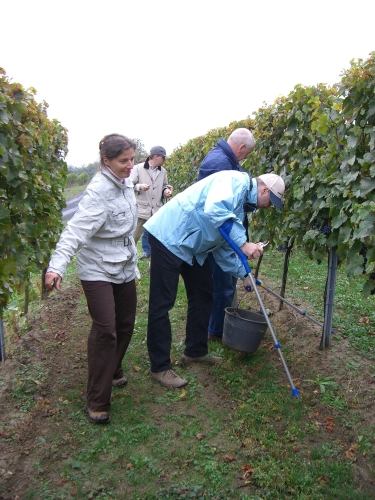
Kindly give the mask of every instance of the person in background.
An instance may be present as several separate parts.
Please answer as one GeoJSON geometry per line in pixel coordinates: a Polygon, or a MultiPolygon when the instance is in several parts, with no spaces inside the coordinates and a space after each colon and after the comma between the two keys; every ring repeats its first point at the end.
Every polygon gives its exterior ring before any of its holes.
{"type": "MultiPolygon", "coordinates": [[[[250,130],[243,128],[239,128],[234,130],[227,140],[220,139],[216,145],[206,156],[202,162],[199,170],[198,181],[219,171],[226,170],[242,171],[239,161],[244,160],[248,154],[252,152],[255,146],[255,140],[250,130]]],[[[211,254],[209,260],[211,266],[214,290],[213,295],[213,304],[212,311],[208,328],[208,340],[222,342],[223,329],[225,313],[225,308],[230,307],[234,299],[236,290],[237,278],[229,273],[224,272],[216,262],[211,254]]],[[[247,232],[247,215],[245,214],[244,224],[247,232]]]]}
{"type": "Polygon", "coordinates": [[[273,204],[281,209],[285,186],[282,178],[275,174],[267,174],[251,179],[247,173],[235,171],[222,171],[209,176],[180,193],[146,222],[145,226],[148,231],[151,249],[151,262],[147,343],[151,364],[151,376],[165,387],[182,387],[188,383],[173,371],[170,356],[172,336],[169,312],[173,307],[176,299],[180,273],[184,281],[188,302],[185,347],[181,362],[185,364],[196,363],[214,364],[220,361],[221,357],[207,356],[208,348],[207,330],[212,308],[212,277],[211,268],[207,256],[211,253],[216,262],[224,272],[243,279],[245,288],[251,284],[244,267],[218,229],[225,222],[229,220],[233,223],[229,236],[248,258],[254,259],[262,255],[263,249],[259,244],[246,242],[246,232],[243,225],[244,215],[244,206],[248,203],[259,208],[268,208],[273,204]]]}
{"type": "MultiPolygon", "coordinates": [[[[168,183],[166,170],[162,166],[166,157],[166,150],[160,146],[155,146],[151,148],[149,157],[142,163],[135,165],[131,175],[131,179],[134,185],[134,190],[136,194],[136,200],[138,207],[138,217],[137,226],[134,235],[134,240],[136,245],[143,232],[143,227],[147,220],[160,209],[163,205],[164,198],[169,198],[173,192],[173,188],[168,183]]],[[[141,258],[145,258],[143,255],[141,258]]]]}
{"type": "Polygon", "coordinates": [[[77,211],[62,233],[50,261],[45,277],[46,290],[59,289],[68,264],[74,255],[78,255],[78,272],[86,298],[92,321],[92,325],[88,340],[88,357],[87,410],[89,419],[96,423],[105,423],[109,421],[111,391],[113,387],[124,387],[127,383],[122,366],[122,362],[133,333],[136,313],[136,291],[135,278],[139,277],[136,247],[132,236],[137,223],[137,212],[133,184],[130,179],[130,174],[133,167],[136,145],[131,139],[119,134],[111,134],[104,137],[99,144],[101,168],[87,187],[77,211]]]}
{"type": "MultiPolygon", "coordinates": [[[[148,232],[145,230],[143,230],[141,238],[141,244],[143,253],[140,259],[145,259],[150,258],[150,247],[148,241],[148,232]]],[[[144,163],[146,160],[146,158],[140,158],[138,163],[144,163]]]]}
{"type": "Polygon", "coordinates": [[[145,259],[150,258],[150,246],[148,240],[148,233],[146,229],[144,229],[142,233],[141,242],[143,253],[140,259],[145,259]]]}

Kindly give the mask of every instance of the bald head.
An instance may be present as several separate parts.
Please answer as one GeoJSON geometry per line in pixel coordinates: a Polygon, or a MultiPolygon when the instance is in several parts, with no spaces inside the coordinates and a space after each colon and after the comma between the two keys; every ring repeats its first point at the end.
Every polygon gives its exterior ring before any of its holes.
{"type": "Polygon", "coordinates": [[[255,141],[253,136],[249,129],[245,128],[239,128],[235,129],[229,137],[227,141],[238,161],[245,159],[250,152],[252,152],[255,146],[255,141]]]}

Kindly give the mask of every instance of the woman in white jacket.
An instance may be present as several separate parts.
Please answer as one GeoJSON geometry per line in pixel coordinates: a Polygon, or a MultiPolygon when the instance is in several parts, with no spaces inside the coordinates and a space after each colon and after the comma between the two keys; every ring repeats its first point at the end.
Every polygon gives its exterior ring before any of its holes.
{"type": "Polygon", "coordinates": [[[135,244],[132,236],[137,223],[137,209],[130,174],[133,167],[136,146],[133,141],[120,134],[111,134],[104,137],[99,144],[101,168],[88,186],[76,213],[63,231],[52,256],[45,277],[46,288],[50,291],[54,288],[58,291],[68,264],[76,252],[78,260],[78,271],[92,319],[92,325],[88,340],[88,362],[87,411],[90,420],[97,423],[104,423],[109,421],[110,400],[112,387],[121,387],[127,384],[122,367],[122,362],[134,330],[136,306],[136,296],[135,277],[139,277],[135,244]]]}

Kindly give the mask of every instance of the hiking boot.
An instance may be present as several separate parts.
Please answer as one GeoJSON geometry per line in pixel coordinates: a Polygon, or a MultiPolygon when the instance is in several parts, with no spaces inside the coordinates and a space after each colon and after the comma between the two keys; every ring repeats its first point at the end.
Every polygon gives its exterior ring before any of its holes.
{"type": "Polygon", "coordinates": [[[185,380],[181,378],[172,370],[167,370],[165,371],[159,372],[157,373],[151,372],[151,376],[156,380],[162,385],[166,387],[170,387],[177,388],[183,387],[189,383],[185,380]]]}
{"type": "Polygon", "coordinates": [[[209,334],[208,335],[208,341],[218,342],[222,343],[222,338],[221,336],[217,336],[209,334]]]}
{"type": "Polygon", "coordinates": [[[123,387],[128,384],[126,383],[128,382],[126,378],[124,377],[121,378],[112,380],[112,387],[116,387],[119,388],[123,387]]]}
{"type": "Polygon", "coordinates": [[[185,364],[197,363],[201,363],[205,364],[212,365],[216,364],[222,361],[222,357],[218,356],[209,355],[198,357],[191,357],[184,354],[181,357],[181,362],[185,364]]]}
{"type": "Polygon", "coordinates": [[[92,422],[97,423],[108,423],[109,421],[109,416],[108,412],[102,411],[98,411],[100,412],[93,411],[88,408],[87,409],[88,417],[92,422]]]}

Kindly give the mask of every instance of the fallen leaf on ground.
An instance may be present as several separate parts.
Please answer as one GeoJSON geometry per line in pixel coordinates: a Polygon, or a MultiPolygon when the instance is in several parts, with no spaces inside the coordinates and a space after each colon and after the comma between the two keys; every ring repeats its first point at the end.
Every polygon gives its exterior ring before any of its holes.
{"type": "Polygon", "coordinates": [[[140,367],[136,366],[134,366],[133,369],[135,372],[138,372],[142,369],[140,367]]]}
{"type": "Polygon", "coordinates": [[[226,462],[232,462],[236,460],[236,457],[232,455],[228,454],[226,454],[222,456],[221,459],[226,462]]]}
{"type": "Polygon", "coordinates": [[[198,440],[202,440],[205,436],[205,434],[203,433],[198,433],[196,436],[196,437],[198,440]]]}
{"type": "Polygon", "coordinates": [[[345,451],[345,454],[346,458],[351,459],[355,458],[355,451],[357,450],[358,446],[357,444],[352,444],[349,449],[345,451]]]}
{"type": "Polygon", "coordinates": [[[62,478],[56,483],[58,485],[56,486],[61,486],[65,483],[68,482],[68,479],[64,477],[62,478]]]}
{"type": "Polygon", "coordinates": [[[186,395],[187,391],[184,389],[183,388],[179,396],[180,399],[184,399],[186,395]]]}
{"type": "Polygon", "coordinates": [[[262,370],[262,365],[258,365],[258,366],[253,367],[249,369],[249,373],[251,372],[255,372],[260,370],[261,368],[262,370]]]}
{"type": "Polygon", "coordinates": [[[254,470],[249,464],[246,464],[241,467],[241,468],[244,472],[243,476],[242,474],[242,479],[246,480],[247,479],[250,477],[254,470]]]}
{"type": "Polygon", "coordinates": [[[332,417],[327,417],[324,419],[325,425],[325,427],[324,427],[327,432],[332,432],[335,426],[334,421],[332,417]]]}
{"type": "Polygon", "coordinates": [[[359,317],[358,323],[369,323],[370,319],[369,321],[369,317],[361,317],[360,319],[359,317]]]}

